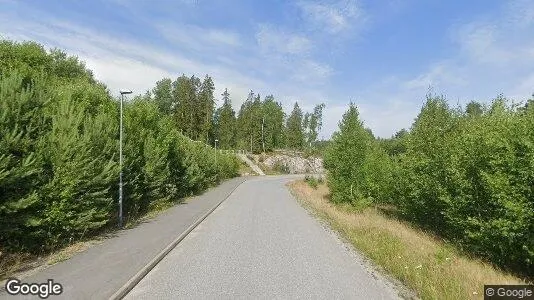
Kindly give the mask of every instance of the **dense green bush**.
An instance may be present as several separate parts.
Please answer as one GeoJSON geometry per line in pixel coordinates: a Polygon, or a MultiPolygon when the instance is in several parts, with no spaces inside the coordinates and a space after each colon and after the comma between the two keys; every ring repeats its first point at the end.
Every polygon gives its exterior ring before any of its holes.
{"type": "Polygon", "coordinates": [[[317,189],[320,182],[319,181],[317,178],[311,175],[306,175],[304,179],[308,184],[310,186],[315,189],[317,189]]]}
{"type": "Polygon", "coordinates": [[[324,160],[325,168],[329,171],[328,184],[332,194],[332,201],[337,202],[349,202],[361,207],[374,202],[385,202],[390,194],[392,176],[390,159],[382,148],[378,144],[369,130],[365,129],[359,115],[357,108],[351,104],[349,109],[344,115],[339,125],[340,130],[333,135],[332,140],[325,152],[324,160]]]}
{"type": "MultiPolygon", "coordinates": [[[[97,232],[117,222],[118,177],[119,171],[118,150],[119,104],[111,96],[104,85],[96,81],[82,63],[58,50],[48,53],[36,43],[15,43],[3,40],[0,45],[0,244],[3,251],[48,251],[97,232]]],[[[218,153],[205,144],[192,141],[180,134],[170,116],[163,115],[149,98],[137,97],[134,101],[126,103],[124,113],[124,212],[127,219],[135,218],[147,212],[155,202],[173,201],[199,192],[223,179],[237,175],[238,163],[235,156],[218,153]]]]}
{"type": "Polygon", "coordinates": [[[350,201],[359,203],[386,202],[395,204],[406,218],[450,240],[469,252],[480,256],[500,266],[532,276],[534,268],[534,106],[509,106],[503,97],[499,97],[488,107],[470,104],[465,112],[459,108],[450,108],[444,98],[429,96],[409,133],[404,132],[386,141],[380,140],[376,141],[363,133],[363,124],[357,120],[357,111],[351,107],[340,124],[340,132],[336,133],[325,157],[325,165],[329,173],[328,181],[333,193],[333,201],[350,201]],[[373,201],[365,201],[370,195],[373,201]]]}

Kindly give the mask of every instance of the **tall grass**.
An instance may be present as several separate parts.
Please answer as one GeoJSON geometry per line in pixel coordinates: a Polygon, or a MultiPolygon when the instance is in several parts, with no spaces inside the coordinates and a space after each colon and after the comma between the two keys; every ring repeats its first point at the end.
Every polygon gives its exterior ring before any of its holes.
{"type": "MultiPolygon", "coordinates": [[[[378,267],[402,282],[407,287],[415,292],[417,296],[423,299],[483,299],[483,285],[488,284],[526,284],[521,279],[498,269],[489,264],[463,254],[452,245],[431,234],[414,227],[410,224],[384,214],[376,208],[357,210],[351,205],[346,203],[334,204],[329,199],[330,195],[328,187],[323,183],[314,188],[304,181],[297,181],[289,184],[290,190],[303,205],[313,213],[326,222],[343,237],[366,256],[378,267]]],[[[403,296],[409,297],[410,292],[403,296]]]]}

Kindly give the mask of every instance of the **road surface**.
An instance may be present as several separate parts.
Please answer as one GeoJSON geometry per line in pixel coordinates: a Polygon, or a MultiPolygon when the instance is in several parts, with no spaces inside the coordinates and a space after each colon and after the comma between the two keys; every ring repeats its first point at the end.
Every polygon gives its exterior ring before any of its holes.
{"type": "Polygon", "coordinates": [[[274,299],[395,299],[399,298],[392,284],[371,273],[359,256],[351,251],[332,233],[325,229],[296,202],[284,184],[296,177],[265,176],[247,180],[236,189],[228,199],[224,202],[172,251],[127,295],[125,299],[274,299]]]}

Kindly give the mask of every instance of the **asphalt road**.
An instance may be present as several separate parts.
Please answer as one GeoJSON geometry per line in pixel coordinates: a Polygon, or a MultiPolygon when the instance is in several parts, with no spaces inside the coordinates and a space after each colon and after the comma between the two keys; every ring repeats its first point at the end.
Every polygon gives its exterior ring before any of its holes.
{"type": "Polygon", "coordinates": [[[371,272],[358,254],[349,249],[332,233],[324,228],[297,203],[285,186],[291,177],[262,177],[247,180],[234,191],[229,198],[196,228],[172,251],[127,295],[125,299],[234,299],[238,298],[255,299],[394,299],[399,298],[392,284],[371,272]]]}

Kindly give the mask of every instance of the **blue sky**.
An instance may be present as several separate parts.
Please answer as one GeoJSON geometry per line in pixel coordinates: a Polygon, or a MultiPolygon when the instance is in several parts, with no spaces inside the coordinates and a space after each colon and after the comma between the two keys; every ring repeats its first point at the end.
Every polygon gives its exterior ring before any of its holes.
{"type": "Polygon", "coordinates": [[[330,137],[350,100],[356,103],[367,126],[380,136],[387,137],[402,128],[409,127],[419,111],[425,95],[429,90],[446,96],[452,105],[464,104],[472,100],[488,102],[501,92],[516,102],[525,101],[534,91],[534,0],[473,0],[469,1],[405,0],[318,1],[314,0],[228,1],[193,0],[26,1],[0,0],[0,36],[16,40],[35,40],[49,47],[58,47],[79,56],[112,91],[130,87],[136,94],[151,89],[156,81],[164,77],[174,78],[182,74],[202,76],[209,73],[215,79],[218,97],[226,86],[230,92],[234,107],[238,109],[250,89],[265,95],[274,94],[288,112],[294,102],[298,101],[304,109],[311,110],[314,105],[322,102],[326,104],[322,137],[330,137]]]}

